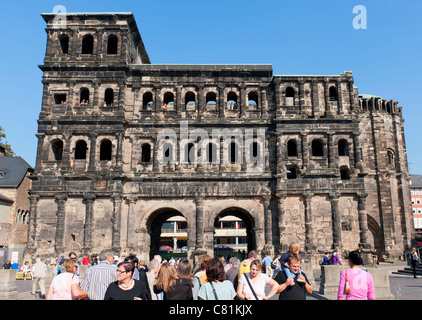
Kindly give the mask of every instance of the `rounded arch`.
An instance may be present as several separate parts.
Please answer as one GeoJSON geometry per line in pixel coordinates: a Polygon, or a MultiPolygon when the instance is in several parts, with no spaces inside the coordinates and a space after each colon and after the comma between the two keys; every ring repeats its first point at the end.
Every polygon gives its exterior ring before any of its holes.
{"type": "Polygon", "coordinates": [[[149,254],[151,260],[154,255],[158,253],[160,247],[160,243],[161,229],[163,224],[169,219],[176,216],[180,216],[185,218],[188,223],[188,218],[179,210],[175,208],[171,207],[164,207],[153,210],[146,219],[146,226],[147,232],[150,236],[150,243],[149,245],[150,249],[149,254]]]}
{"type": "Polygon", "coordinates": [[[90,34],[86,35],[85,35],[82,40],[82,54],[93,54],[94,48],[94,37],[90,34]]]}
{"type": "Polygon", "coordinates": [[[233,216],[237,218],[241,219],[246,229],[246,234],[247,252],[257,249],[257,242],[255,228],[256,230],[256,218],[246,209],[240,206],[236,205],[237,206],[231,206],[217,212],[211,215],[210,219],[210,223],[214,228],[214,242],[216,237],[215,234],[216,225],[220,219],[229,216],[233,216]]]}
{"type": "Polygon", "coordinates": [[[368,215],[367,216],[367,220],[368,228],[372,236],[372,240],[371,238],[369,245],[370,244],[372,248],[376,248],[381,254],[385,253],[385,244],[382,230],[378,223],[372,216],[368,215]]]}

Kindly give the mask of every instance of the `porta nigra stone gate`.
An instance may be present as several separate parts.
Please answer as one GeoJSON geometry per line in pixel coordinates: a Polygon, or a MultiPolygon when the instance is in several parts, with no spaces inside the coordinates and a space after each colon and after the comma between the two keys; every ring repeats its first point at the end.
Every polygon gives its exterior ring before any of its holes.
{"type": "Polygon", "coordinates": [[[376,249],[392,257],[400,255],[411,245],[412,236],[409,179],[401,108],[395,100],[385,100],[377,96],[359,94],[351,72],[334,75],[273,75],[272,65],[152,65],[133,15],[129,13],[67,13],[65,24],[55,25],[56,14],[41,14],[46,22],[47,44],[44,62],[40,67],[43,72],[43,99],[38,121],[38,150],[30,200],[30,220],[26,256],[49,257],[74,251],[79,254],[97,253],[106,248],[114,248],[117,254],[134,253],[141,259],[148,260],[158,250],[161,224],[175,215],[183,216],[187,221],[188,259],[206,252],[213,255],[215,223],[221,217],[233,215],[243,220],[247,228],[248,249],[274,252],[287,250],[289,242],[298,241],[305,257],[311,261],[326,250],[376,249]]]}

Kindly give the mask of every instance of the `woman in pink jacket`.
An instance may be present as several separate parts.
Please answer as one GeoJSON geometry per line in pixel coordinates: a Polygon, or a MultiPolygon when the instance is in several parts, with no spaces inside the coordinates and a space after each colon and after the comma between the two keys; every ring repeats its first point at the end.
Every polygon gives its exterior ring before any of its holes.
{"type": "Polygon", "coordinates": [[[337,300],[343,300],[346,294],[346,300],[375,300],[375,293],[373,279],[370,273],[361,269],[358,265],[362,265],[362,260],[359,253],[355,251],[349,253],[348,261],[351,268],[343,271],[341,273],[337,300]]]}

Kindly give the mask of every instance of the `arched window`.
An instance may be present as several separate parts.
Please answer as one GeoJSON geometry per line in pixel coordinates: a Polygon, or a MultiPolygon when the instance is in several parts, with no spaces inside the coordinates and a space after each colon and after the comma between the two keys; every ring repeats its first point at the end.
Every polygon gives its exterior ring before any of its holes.
{"type": "Polygon", "coordinates": [[[113,106],[114,102],[114,93],[113,89],[109,88],[105,90],[104,101],[104,106],[113,106]]]}
{"type": "Polygon", "coordinates": [[[227,98],[227,106],[228,110],[236,110],[237,108],[237,94],[234,92],[232,91],[228,93],[227,98]]]}
{"type": "Polygon", "coordinates": [[[293,139],[292,139],[288,141],[287,146],[288,156],[291,157],[297,157],[298,153],[297,152],[297,144],[295,140],[293,139]]]}
{"type": "Polygon", "coordinates": [[[166,92],[164,95],[164,106],[163,106],[165,110],[170,104],[173,105],[174,103],[174,94],[171,92],[166,92]]]}
{"type": "Polygon", "coordinates": [[[153,96],[151,92],[147,92],[143,94],[142,106],[143,110],[147,110],[148,108],[153,106],[153,96]]]}
{"type": "Polygon", "coordinates": [[[69,44],[69,37],[67,35],[63,35],[59,38],[61,50],[63,54],[68,54],[69,44]]]}
{"type": "Polygon", "coordinates": [[[82,42],[82,54],[93,54],[94,43],[94,39],[92,35],[87,35],[83,37],[82,42]]]}
{"type": "Polygon", "coordinates": [[[80,104],[83,105],[88,105],[89,103],[90,94],[89,89],[85,88],[82,88],[80,91],[80,104]]]}
{"type": "Polygon", "coordinates": [[[389,149],[387,150],[388,164],[388,165],[390,169],[394,169],[395,167],[395,156],[393,151],[389,149]]]}
{"type": "Polygon", "coordinates": [[[79,160],[86,159],[87,145],[85,141],[83,140],[81,140],[77,142],[75,146],[75,159],[79,160]]]}
{"type": "Polygon", "coordinates": [[[323,156],[323,144],[321,140],[317,139],[316,139],[312,141],[312,156],[323,156]]]}
{"type": "Polygon", "coordinates": [[[61,140],[57,139],[57,140],[52,141],[51,147],[55,162],[56,161],[60,161],[62,160],[63,148],[63,143],[61,140]]]}
{"type": "Polygon", "coordinates": [[[107,46],[107,54],[117,54],[118,52],[118,39],[116,35],[111,35],[108,37],[107,46]]]}
{"type": "Polygon", "coordinates": [[[331,86],[329,89],[329,100],[332,101],[337,101],[337,88],[335,86],[331,86]]]}
{"type": "Polygon", "coordinates": [[[190,163],[194,162],[195,158],[194,151],[194,144],[190,143],[188,143],[187,147],[185,149],[185,162],[190,163]]]}
{"type": "Polygon", "coordinates": [[[286,168],[287,174],[287,179],[297,179],[297,168],[294,166],[289,166],[286,168]]]}
{"type": "Polygon", "coordinates": [[[344,166],[343,166],[341,167],[340,168],[340,172],[341,180],[349,180],[350,178],[349,170],[348,167],[344,166]]]}
{"type": "Polygon", "coordinates": [[[258,103],[258,95],[256,91],[253,91],[248,93],[248,105],[252,107],[256,107],[258,103]]]}
{"type": "Polygon", "coordinates": [[[260,153],[259,150],[260,152],[260,147],[258,143],[257,142],[253,142],[251,145],[250,151],[251,155],[250,153],[251,158],[257,158],[260,153]]]}
{"type": "Polygon", "coordinates": [[[235,142],[231,142],[229,146],[229,151],[228,149],[229,155],[229,163],[233,164],[238,163],[239,163],[238,154],[238,146],[235,142]]]}
{"type": "Polygon", "coordinates": [[[111,161],[112,155],[112,144],[110,140],[106,139],[102,141],[100,145],[100,161],[111,161]]]}
{"type": "Polygon", "coordinates": [[[208,92],[206,96],[206,104],[216,104],[216,93],[214,92],[208,92]]]}
{"type": "Polygon", "coordinates": [[[185,100],[186,108],[189,109],[193,109],[195,108],[196,100],[195,102],[196,96],[195,98],[195,93],[191,92],[187,92],[185,96],[185,100]]]}
{"type": "Polygon", "coordinates": [[[141,155],[141,161],[144,163],[149,163],[151,160],[151,148],[150,144],[146,143],[142,145],[141,150],[142,154],[141,155]]]}
{"type": "Polygon", "coordinates": [[[340,139],[338,142],[338,155],[341,156],[348,156],[348,144],[347,140],[343,139],[340,139]]]}
{"type": "Polygon", "coordinates": [[[213,163],[217,162],[217,149],[215,144],[211,143],[209,143],[207,149],[207,159],[209,163],[213,163]]]}
{"type": "Polygon", "coordinates": [[[289,106],[294,106],[295,100],[295,92],[293,87],[287,87],[286,90],[286,105],[289,106]]]}

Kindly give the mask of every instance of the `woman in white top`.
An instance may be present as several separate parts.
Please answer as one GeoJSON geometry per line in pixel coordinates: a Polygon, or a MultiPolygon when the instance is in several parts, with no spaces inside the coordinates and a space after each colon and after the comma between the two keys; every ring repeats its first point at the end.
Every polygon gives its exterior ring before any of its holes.
{"type": "Polygon", "coordinates": [[[77,264],[76,260],[72,259],[68,259],[62,264],[65,271],[56,276],[52,281],[47,294],[46,299],[49,300],[69,300],[86,299],[88,295],[87,291],[81,290],[79,287],[79,277],[75,274],[77,269],[77,264]]]}
{"type": "Polygon", "coordinates": [[[255,260],[250,264],[250,273],[244,273],[239,280],[237,291],[238,297],[243,300],[267,300],[271,298],[276,293],[279,286],[277,282],[261,272],[262,268],[261,260],[255,260]],[[268,295],[265,294],[265,289],[266,285],[270,285],[271,289],[268,295]]]}

